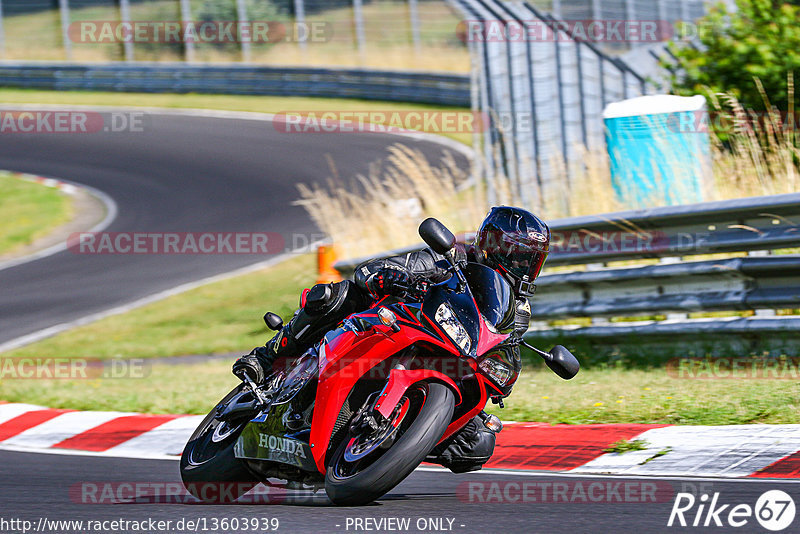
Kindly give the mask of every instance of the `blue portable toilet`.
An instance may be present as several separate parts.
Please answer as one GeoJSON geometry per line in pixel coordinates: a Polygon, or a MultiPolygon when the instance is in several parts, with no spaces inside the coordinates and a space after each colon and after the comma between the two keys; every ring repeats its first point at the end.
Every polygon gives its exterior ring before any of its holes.
{"type": "Polygon", "coordinates": [[[613,188],[618,198],[626,207],[633,208],[701,202],[712,183],[712,175],[707,110],[704,96],[685,97],[670,95],[650,95],[608,104],[603,112],[613,188]]]}

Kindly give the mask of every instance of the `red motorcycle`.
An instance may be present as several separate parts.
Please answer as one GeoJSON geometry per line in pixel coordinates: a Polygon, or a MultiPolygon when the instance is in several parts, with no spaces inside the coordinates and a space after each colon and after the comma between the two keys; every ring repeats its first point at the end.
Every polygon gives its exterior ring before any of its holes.
{"type": "MultiPolygon", "coordinates": [[[[362,505],[379,498],[405,479],[437,445],[458,431],[483,410],[489,399],[501,403],[517,379],[522,365],[514,331],[515,301],[511,285],[493,270],[477,263],[458,264],[455,260],[453,234],[436,219],[425,220],[418,233],[432,249],[450,260],[452,276],[448,281],[429,286],[418,299],[386,297],[367,310],[350,316],[313,348],[291,362],[276,362],[276,369],[262,385],[246,380],[229,394],[202,421],[183,450],[180,467],[185,487],[202,501],[233,501],[258,482],[275,485],[274,479],[286,480],[286,488],[324,488],[332,501],[340,505],[362,505]]],[[[533,348],[560,377],[570,379],[578,372],[579,362],[561,345],[547,353],[533,348]]],[[[279,316],[267,313],[265,320],[274,331],[283,327],[279,316]]],[[[498,431],[501,426],[495,416],[486,416],[498,431]]]]}

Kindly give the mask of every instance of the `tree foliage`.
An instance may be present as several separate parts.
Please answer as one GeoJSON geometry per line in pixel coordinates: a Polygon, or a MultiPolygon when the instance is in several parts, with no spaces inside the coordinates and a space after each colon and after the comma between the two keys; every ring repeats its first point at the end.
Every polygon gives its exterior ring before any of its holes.
{"type": "Polygon", "coordinates": [[[746,109],[765,110],[764,95],[769,98],[770,105],[783,110],[798,109],[800,95],[789,84],[790,74],[800,69],[800,7],[787,3],[774,2],[770,0],[737,0],[738,11],[730,11],[721,4],[713,7],[705,17],[697,23],[697,37],[701,45],[693,46],[684,43],[672,43],[671,50],[678,62],[671,67],[673,88],[677,94],[697,94],[710,90],[716,93],[729,92],[734,94],[746,109]]]}

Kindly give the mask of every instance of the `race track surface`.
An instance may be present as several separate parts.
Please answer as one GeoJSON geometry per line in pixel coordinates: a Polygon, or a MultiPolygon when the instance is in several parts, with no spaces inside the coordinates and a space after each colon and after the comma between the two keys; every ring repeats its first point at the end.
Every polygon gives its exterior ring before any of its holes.
{"type": "MultiPolygon", "coordinates": [[[[745,528],[685,527],[666,527],[675,495],[679,491],[701,494],[720,493],[719,503],[746,503],[753,507],[760,494],[771,489],[781,489],[799,501],[800,485],[767,480],[733,481],[660,479],[650,478],[637,480],[616,478],[560,477],[552,475],[478,474],[455,475],[448,472],[417,471],[382,499],[368,506],[342,508],[333,506],[321,491],[312,497],[302,496],[277,503],[210,505],[178,503],[173,499],[141,499],[98,504],[83,502],[81,491],[87,482],[103,489],[103,483],[179,483],[178,462],[167,460],[145,460],[23,453],[0,451],[3,475],[0,479],[0,500],[3,504],[2,517],[24,519],[36,524],[42,519],[57,520],[99,521],[120,519],[140,521],[149,519],[173,522],[169,533],[192,531],[175,529],[177,521],[203,521],[197,531],[216,532],[246,532],[242,526],[244,519],[278,519],[278,532],[297,533],[381,532],[541,533],[592,533],[727,532],[766,532],[751,518],[745,528]],[[492,493],[491,487],[507,488],[506,484],[570,485],[565,495],[573,502],[519,502],[522,493],[511,485],[508,494],[515,502],[471,502],[468,484],[484,484],[473,494],[472,501],[482,498],[504,498],[506,491],[492,493]],[[616,494],[625,500],[624,481],[636,484],[656,484],[656,502],[640,503],[635,491],[625,502],[618,502],[616,494]],[[611,495],[612,502],[586,502],[574,497],[576,484],[588,492],[591,484],[601,484],[605,489],[593,495],[611,495]],[[380,529],[374,522],[383,518],[408,519],[409,528],[404,530],[380,529]],[[215,520],[239,518],[239,529],[213,527],[215,520]],[[608,484],[617,484],[617,494],[607,492],[608,484]],[[432,529],[431,519],[439,519],[441,526],[432,529]],[[368,519],[359,529],[355,519],[368,519]]],[[[542,497],[541,489],[527,495],[542,497]]],[[[694,520],[695,508],[685,518],[694,520]]],[[[730,507],[721,515],[724,521],[730,507]]]]}
{"type": "MultiPolygon", "coordinates": [[[[302,207],[291,205],[298,197],[296,183],[324,182],[332,175],[331,162],[340,181],[347,182],[358,173],[367,174],[369,164],[387,156],[387,146],[400,142],[419,149],[436,161],[445,150],[438,144],[395,135],[363,133],[318,134],[281,133],[268,121],[148,114],[143,122],[145,131],[116,133],[6,134],[0,144],[0,169],[45,175],[91,186],[109,195],[117,204],[118,215],[106,232],[277,232],[283,235],[286,248],[302,246],[320,235],[302,207]]],[[[204,255],[86,255],[64,252],[0,271],[0,344],[40,330],[118,306],[185,283],[269,259],[261,255],[208,254],[204,255]]],[[[467,166],[466,157],[454,153],[460,165],[467,166]]]]}

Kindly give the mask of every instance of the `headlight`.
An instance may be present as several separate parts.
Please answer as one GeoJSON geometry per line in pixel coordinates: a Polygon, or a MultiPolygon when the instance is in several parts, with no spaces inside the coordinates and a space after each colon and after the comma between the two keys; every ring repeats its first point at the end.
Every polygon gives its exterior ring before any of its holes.
{"type": "Polygon", "coordinates": [[[482,360],[479,365],[480,369],[485,373],[501,387],[505,386],[513,375],[513,370],[511,369],[503,363],[493,358],[489,357],[482,360]]]}
{"type": "Polygon", "coordinates": [[[435,315],[435,319],[451,339],[465,352],[469,352],[471,348],[471,340],[466,330],[447,304],[443,303],[438,307],[435,315]]]}

